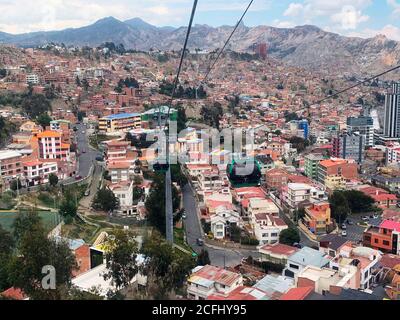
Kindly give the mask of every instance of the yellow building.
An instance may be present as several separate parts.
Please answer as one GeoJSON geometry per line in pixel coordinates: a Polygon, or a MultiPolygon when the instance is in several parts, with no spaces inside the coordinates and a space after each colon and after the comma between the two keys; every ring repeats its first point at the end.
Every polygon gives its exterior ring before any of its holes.
{"type": "Polygon", "coordinates": [[[136,113],[131,113],[129,114],[125,113],[123,114],[118,114],[109,116],[99,119],[99,131],[102,133],[109,133],[128,132],[134,129],[140,129],[142,124],[141,115],[136,113]]]}
{"type": "Polygon", "coordinates": [[[325,184],[326,188],[332,191],[337,190],[345,189],[346,185],[346,180],[341,176],[329,175],[325,180],[325,184]]]}

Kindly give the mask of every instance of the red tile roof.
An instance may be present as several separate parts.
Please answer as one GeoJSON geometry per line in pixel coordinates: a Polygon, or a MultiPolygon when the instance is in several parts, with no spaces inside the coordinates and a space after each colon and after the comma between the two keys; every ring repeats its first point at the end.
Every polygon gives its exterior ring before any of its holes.
{"type": "Polygon", "coordinates": [[[267,245],[261,248],[261,250],[271,252],[269,253],[284,255],[291,255],[298,251],[298,249],[294,247],[289,246],[284,244],[276,243],[278,244],[271,245],[267,245]]]}
{"type": "Polygon", "coordinates": [[[400,222],[397,222],[389,220],[385,220],[380,226],[380,228],[388,229],[394,231],[400,232],[400,222]]]}
{"type": "Polygon", "coordinates": [[[2,296],[9,299],[18,300],[23,300],[27,299],[27,298],[21,289],[15,288],[13,287],[1,293],[0,292],[0,296],[2,296]]]}
{"type": "Polygon", "coordinates": [[[216,301],[228,300],[231,301],[249,301],[260,300],[262,297],[267,295],[266,293],[258,289],[247,287],[241,286],[232,291],[229,295],[225,296],[215,294],[208,297],[207,300],[216,301]]]}
{"type": "Polygon", "coordinates": [[[230,286],[236,283],[234,282],[239,280],[240,276],[239,274],[225,270],[225,269],[207,265],[195,273],[195,275],[205,279],[211,280],[223,285],[230,286]]]}
{"type": "Polygon", "coordinates": [[[315,290],[311,287],[303,287],[299,288],[294,288],[290,289],[287,293],[282,296],[281,296],[280,300],[284,300],[286,301],[290,300],[295,301],[304,300],[315,290]]]}

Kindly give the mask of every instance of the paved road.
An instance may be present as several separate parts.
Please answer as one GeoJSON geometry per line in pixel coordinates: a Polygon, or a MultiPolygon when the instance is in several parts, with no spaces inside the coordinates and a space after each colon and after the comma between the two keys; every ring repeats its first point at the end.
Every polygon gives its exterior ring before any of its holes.
{"type": "MultiPolygon", "coordinates": [[[[186,185],[183,189],[183,200],[187,218],[184,223],[188,243],[196,253],[200,253],[203,248],[197,245],[197,239],[204,239],[204,234],[202,234],[200,223],[198,216],[196,199],[190,186],[186,185]]],[[[235,266],[241,263],[241,260],[250,256],[257,258],[258,254],[248,250],[236,250],[211,247],[206,244],[206,248],[208,251],[212,265],[223,267],[235,266]]]]}
{"type": "Polygon", "coordinates": [[[75,125],[78,130],[76,133],[76,140],[77,146],[79,153],[79,168],[78,175],[83,177],[87,177],[92,166],[96,161],[96,157],[102,155],[101,152],[94,150],[90,148],[86,125],[82,124],[75,125]]]}
{"type": "Polygon", "coordinates": [[[91,182],[90,189],[89,187],[90,192],[89,196],[87,196],[83,197],[80,203],[80,206],[86,209],[90,209],[93,200],[98,190],[103,171],[101,166],[97,165],[95,165],[91,182]]]}
{"type": "MultiPolygon", "coordinates": [[[[364,232],[367,227],[357,225],[357,223],[359,223],[363,222],[362,217],[365,216],[370,216],[370,213],[366,214],[355,214],[350,216],[349,219],[350,220],[355,224],[353,225],[347,225],[347,239],[357,243],[361,241],[362,241],[364,232]]],[[[370,219],[370,220],[366,222],[370,225],[379,225],[383,221],[380,217],[376,219],[370,219]]]]}

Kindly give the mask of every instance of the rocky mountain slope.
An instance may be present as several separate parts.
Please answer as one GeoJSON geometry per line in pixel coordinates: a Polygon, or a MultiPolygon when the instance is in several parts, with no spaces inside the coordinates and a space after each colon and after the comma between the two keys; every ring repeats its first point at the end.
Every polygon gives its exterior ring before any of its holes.
{"type": "MultiPolygon", "coordinates": [[[[277,28],[265,26],[259,26],[251,28],[241,25],[231,42],[230,49],[238,51],[250,51],[253,45],[260,42],[268,42],[270,55],[292,65],[333,73],[339,72],[348,75],[359,75],[370,74],[384,70],[399,63],[400,59],[400,43],[381,36],[368,39],[345,37],[337,34],[326,32],[314,26],[303,26],[292,28],[277,28]]],[[[15,35],[0,32],[0,43],[16,44],[24,47],[42,45],[50,42],[63,43],[67,45],[82,45],[96,46],[107,41],[124,44],[126,48],[141,50],[147,50],[151,48],[165,50],[180,50],[186,33],[186,27],[177,28],[167,27],[160,28],[153,26],[138,18],[122,22],[110,16],[86,27],[48,32],[39,32],[15,35]]],[[[211,27],[206,25],[196,25],[193,29],[189,45],[191,49],[199,48],[211,50],[220,48],[231,32],[232,26],[211,27]]]]}

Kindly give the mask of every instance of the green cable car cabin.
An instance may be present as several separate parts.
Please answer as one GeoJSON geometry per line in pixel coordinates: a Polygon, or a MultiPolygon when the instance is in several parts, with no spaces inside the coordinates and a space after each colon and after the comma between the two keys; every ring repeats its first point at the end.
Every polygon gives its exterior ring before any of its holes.
{"type": "Polygon", "coordinates": [[[244,161],[246,162],[241,163],[235,160],[233,160],[231,164],[228,165],[227,170],[228,177],[231,183],[231,186],[234,188],[251,187],[260,186],[261,182],[262,173],[261,172],[261,167],[258,161],[252,160],[254,164],[254,169],[251,174],[244,175],[239,172],[246,168],[246,164],[250,160],[244,161]]]}

